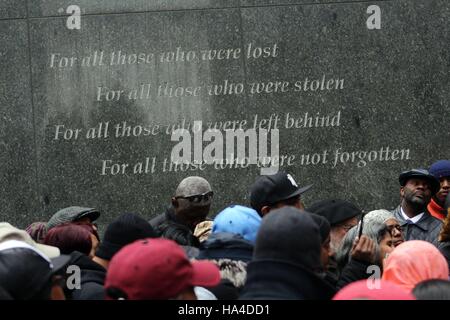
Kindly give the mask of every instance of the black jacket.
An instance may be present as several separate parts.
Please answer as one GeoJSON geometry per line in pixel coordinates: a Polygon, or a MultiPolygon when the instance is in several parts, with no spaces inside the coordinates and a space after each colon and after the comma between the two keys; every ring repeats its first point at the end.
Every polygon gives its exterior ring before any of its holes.
{"type": "Polygon", "coordinates": [[[170,206],[165,213],[159,215],[149,221],[149,222],[159,237],[170,239],[176,242],[180,245],[185,246],[199,247],[200,243],[197,237],[194,236],[192,231],[189,227],[178,220],[175,214],[174,208],[170,206]]]}
{"type": "Polygon", "coordinates": [[[106,275],[106,270],[100,265],[93,261],[87,256],[79,252],[74,252],[71,254],[72,258],[68,265],[76,265],[80,268],[81,272],[81,284],[80,289],[75,289],[69,291],[73,300],[103,300],[105,296],[104,293],[104,283],[106,275]]]}
{"type": "Polygon", "coordinates": [[[338,281],[336,287],[338,290],[353,282],[360,280],[369,278],[372,274],[367,272],[368,267],[373,264],[371,263],[357,260],[353,259],[349,259],[351,260],[346,264],[341,273],[338,281]]]}
{"type": "Polygon", "coordinates": [[[330,286],[318,276],[300,266],[292,264],[288,262],[271,260],[250,261],[247,271],[247,281],[239,300],[329,300],[334,296],[335,292],[334,288],[330,286]]]}
{"type": "Polygon", "coordinates": [[[399,222],[403,230],[403,234],[405,241],[412,240],[422,240],[427,241],[433,244],[438,248],[438,237],[442,226],[442,222],[438,219],[434,217],[426,210],[423,216],[417,223],[413,224],[408,223],[403,217],[401,213],[401,208],[399,205],[395,210],[391,211],[399,222]]]}

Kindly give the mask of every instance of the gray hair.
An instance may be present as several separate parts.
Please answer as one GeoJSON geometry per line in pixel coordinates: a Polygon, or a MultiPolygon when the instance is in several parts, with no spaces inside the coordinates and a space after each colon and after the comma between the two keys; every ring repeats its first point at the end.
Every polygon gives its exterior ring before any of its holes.
{"type": "Polygon", "coordinates": [[[212,191],[211,187],[208,181],[202,177],[196,176],[191,176],[182,180],[176,189],[175,196],[180,196],[185,197],[202,194],[212,191]]]}
{"type": "Polygon", "coordinates": [[[389,211],[384,209],[380,209],[378,210],[374,210],[367,213],[364,217],[364,224],[370,225],[377,222],[380,223],[386,223],[388,219],[389,220],[391,219],[395,219],[394,214],[389,211]]]}
{"type": "MultiPolygon", "coordinates": [[[[337,251],[336,255],[336,259],[340,272],[351,259],[351,252],[353,245],[361,224],[361,220],[356,227],[355,226],[349,230],[343,239],[341,245],[337,251]]],[[[387,229],[386,223],[382,222],[375,221],[370,218],[368,222],[365,215],[363,223],[363,230],[362,234],[367,236],[370,239],[374,241],[375,245],[375,256],[379,258],[380,252],[379,242],[381,241],[380,236],[383,229],[387,229]]]]}

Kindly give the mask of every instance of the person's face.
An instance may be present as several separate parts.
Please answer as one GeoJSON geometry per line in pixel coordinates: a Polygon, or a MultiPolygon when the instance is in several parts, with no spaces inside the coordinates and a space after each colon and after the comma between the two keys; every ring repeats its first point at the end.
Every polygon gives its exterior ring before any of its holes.
{"type": "Polygon", "coordinates": [[[388,232],[387,232],[379,244],[380,250],[380,262],[383,263],[383,262],[394,249],[395,248],[393,239],[392,235],[388,232]]]}
{"type": "Polygon", "coordinates": [[[450,177],[443,177],[441,178],[440,179],[440,190],[436,193],[435,197],[438,203],[443,206],[446,198],[449,193],[450,189],[450,177]]]}
{"type": "Polygon", "coordinates": [[[328,268],[329,259],[332,254],[331,248],[330,245],[331,240],[330,235],[329,235],[326,240],[322,243],[321,250],[321,259],[324,270],[327,270],[328,268]]]}
{"type": "Polygon", "coordinates": [[[261,210],[262,216],[264,216],[273,210],[288,206],[291,206],[296,208],[300,210],[305,210],[305,207],[303,202],[301,201],[300,196],[297,196],[297,197],[283,201],[281,201],[273,205],[269,206],[263,206],[261,210]]]}
{"type": "Polygon", "coordinates": [[[396,247],[402,243],[404,242],[403,234],[402,233],[402,229],[400,225],[396,219],[394,218],[387,220],[385,223],[391,233],[394,246],[396,247]]]}
{"type": "Polygon", "coordinates": [[[91,225],[96,232],[98,229],[96,225],[92,222],[90,218],[86,217],[84,217],[80,219],[75,221],[77,225],[78,224],[82,224],[91,225]]]}
{"type": "Polygon", "coordinates": [[[94,234],[91,234],[91,239],[92,245],[91,250],[89,256],[91,258],[93,258],[95,255],[96,250],[99,244],[99,242],[97,238],[94,234]]]}
{"type": "Polygon", "coordinates": [[[172,203],[175,209],[176,215],[186,222],[190,227],[193,230],[197,224],[205,220],[210,210],[212,195],[196,198],[184,198],[180,197],[176,198],[172,198],[172,203]]]}
{"type": "Polygon", "coordinates": [[[414,206],[419,208],[423,208],[428,204],[431,199],[431,190],[428,181],[419,178],[411,178],[406,182],[405,186],[400,189],[401,196],[405,201],[414,206]]]}
{"type": "Polygon", "coordinates": [[[334,254],[339,247],[344,237],[349,230],[358,224],[358,220],[357,217],[353,217],[332,227],[331,230],[330,234],[331,240],[331,248],[334,254]]]}

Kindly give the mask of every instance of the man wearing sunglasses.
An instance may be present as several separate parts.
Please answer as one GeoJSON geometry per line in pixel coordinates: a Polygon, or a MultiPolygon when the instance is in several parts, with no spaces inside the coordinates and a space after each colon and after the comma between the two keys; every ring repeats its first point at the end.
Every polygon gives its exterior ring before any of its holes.
{"type": "Polygon", "coordinates": [[[184,178],[178,186],[171,200],[171,204],[165,213],[161,214],[150,220],[150,223],[157,233],[159,237],[163,237],[174,241],[183,246],[199,247],[200,244],[198,239],[193,233],[197,224],[205,220],[210,210],[213,196],[213,192],[208,181],[201,177],[195,176],[184,178]]]}

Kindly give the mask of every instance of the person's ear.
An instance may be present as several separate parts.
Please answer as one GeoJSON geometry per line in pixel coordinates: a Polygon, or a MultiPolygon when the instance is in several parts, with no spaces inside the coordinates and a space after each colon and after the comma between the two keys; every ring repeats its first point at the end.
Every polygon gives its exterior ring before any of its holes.
{"type": "Polygon", "coordinates": [[[400,189],[400,195],[402,199],[404,196],[404,187],[403,185],[400,189]]]}
{"type": "Polygon", "coordinates": [[[171,202],[173,207],[176,208],[179,206],[178,200],[174,197],[172,197],[171,202]]]}
{"type": "Polygon", "coordinates": [[[261,208],[261,212],[262,216],[263,217],[268,214],[271,210],[271,207],[269,206],[264,206],[261,208]]]}

